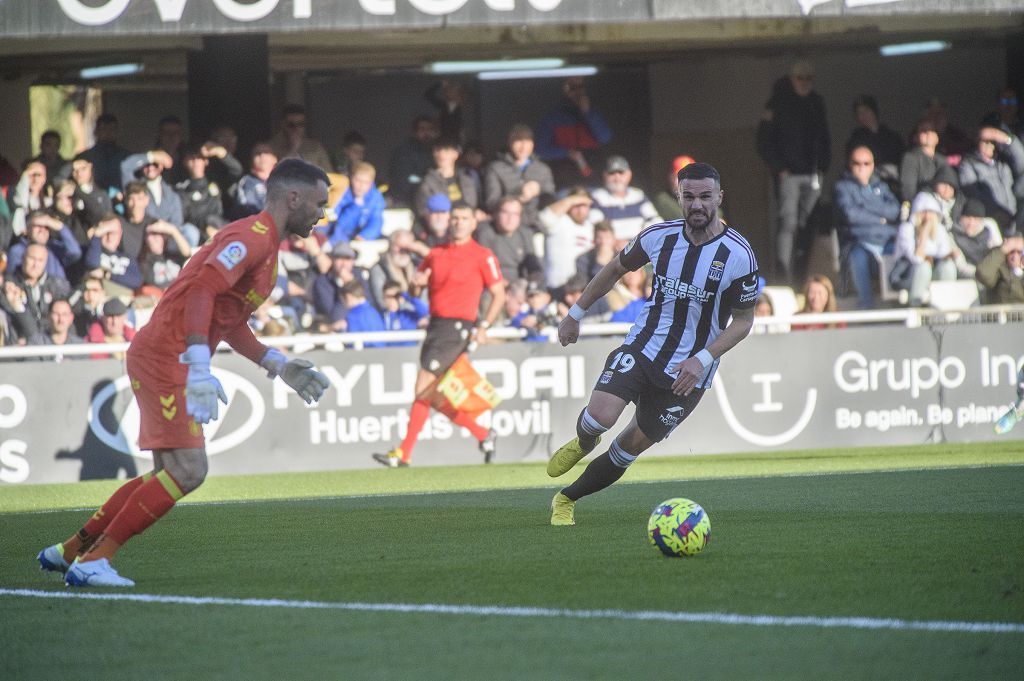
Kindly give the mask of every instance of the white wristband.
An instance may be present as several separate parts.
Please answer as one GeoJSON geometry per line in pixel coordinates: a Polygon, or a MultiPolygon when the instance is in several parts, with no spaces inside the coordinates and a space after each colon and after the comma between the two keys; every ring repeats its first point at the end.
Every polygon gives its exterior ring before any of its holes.
{"type": "Polygon", "coordinates": [[[695,356],[705,369],[713,363],[715,359],[711,353],[705,348],[698,352],[695,356]]]}
{"type": "Polygon", "coordinates": [[[577,321],[581,321],[586,314],[586,310],[574,303],[568,312],[568,316],[572,318],[577,321]]]}

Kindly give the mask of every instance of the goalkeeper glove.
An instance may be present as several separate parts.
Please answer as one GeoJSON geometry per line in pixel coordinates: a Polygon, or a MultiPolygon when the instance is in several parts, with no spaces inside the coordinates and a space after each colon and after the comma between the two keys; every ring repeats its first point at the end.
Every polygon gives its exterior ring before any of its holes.
{"type": "Polygon", "coordinates": [[[227,397],[220,383],[210,372],[211,353],[209,347],[204,344],[194,344],[188,346],[185,352],[179,356],[179,362],[189,365],[185,388],[186,406],[187,413],[197,424],[205,424],[217,419],[219,414],[218,399],[227,404],[227,397]]]}
{"type": "Polygon", "coordinates": [[[291,359],[275,348],[269,348],[260,362],[260,366],[267,370],[268,377],[273,378],[278,376],[301,397],[308,404],[318,401],[330,384],[326,376],[320,372],[316,371],[310,361],[303,359],[291,359]]]}

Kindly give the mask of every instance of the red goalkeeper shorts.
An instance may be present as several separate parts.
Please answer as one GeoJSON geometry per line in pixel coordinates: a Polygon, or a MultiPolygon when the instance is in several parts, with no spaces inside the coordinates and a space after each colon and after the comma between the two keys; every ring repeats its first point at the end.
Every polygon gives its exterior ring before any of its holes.
{"type": "Polygon", "coordinates": [[[184,389],[187,375],[187,366],[176,363],[172,365],[155,363],[137,358],[129,351],[126,362],[128,375],[140,409],[140,423],[139,448],[145,450],[155,450],[185,448],[204,448],[205,442],[202,426],[187,414],[184,389]]]}

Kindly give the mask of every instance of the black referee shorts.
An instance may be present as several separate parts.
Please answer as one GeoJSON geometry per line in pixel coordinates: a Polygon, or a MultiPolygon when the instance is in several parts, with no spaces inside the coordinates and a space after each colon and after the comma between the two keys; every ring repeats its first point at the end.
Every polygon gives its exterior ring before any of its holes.
{"type": "Polygon", "coordinates": [[[422,368],[438,376],[442,375],[466,349],[470,332],[475,325],[475,321],[447,318],[431,318],[425,336],[420,355],[420,364],[422,368]]]}
{"type": "Polygon", "coordinates": [[[645,436],[654,443],[667,438],[675,428],[691,414],[706,390],[695,389],[687,396],[677,395],[671,391],[672,378],[634,347],[623,344],[609,354],[602,372],[594,389],[612,394],[636,405],[636,416],[638,426],[645,436]]]}

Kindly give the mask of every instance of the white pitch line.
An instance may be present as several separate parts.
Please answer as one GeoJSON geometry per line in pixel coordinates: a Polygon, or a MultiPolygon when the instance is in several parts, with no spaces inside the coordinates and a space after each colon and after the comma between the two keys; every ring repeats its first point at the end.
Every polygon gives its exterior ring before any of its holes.
{"type": "MultiPolygon", "coordinates": [[[[767,473],[756,475],[721,476],[690,478],[664,478],[644,480],[628,480],[617,485],[646,485],[666,483],[700,483],[720,481],[765,480],[776,478],[792,478],[920,472],[966,470],[1008,467],[1024,467],[1024,463],[1010,462],[960,465],[918,467],[796,472],[777,474],[767,473]]],[[[298,503],[314,501],[332,501],[352,499],[382,499],[396,497],[430,496],[448,494],[491,493],[513,491],[532,491],[557,486],[555,482],[550,484],[518,487],[477,488],[350,494],[298,497],[279,497],[199,501],[185,500],[178,502],[177,507],[224,506],[255,503],[298,503]]],[[[83,507],[67,507],[17,511],[0,511],[0,515],[33,515],[72,512],[92,512],[97,506],[83,507]]]]}
{"type": "Polygon", "coordinates": [[[279,599],[250,599],[143,594],[52,591],[0,588],[0,596],[73,600],[113,601],[202,606],[214,605],[315,610],[335,610],[369,612],[429,614],[494,617],[526,617],[564,619],[604,619],[636,621],[678,622],[731,625],[862,629],[970,633],[997,633],[1024,634],[1024,623],[884,619],[867,617],[784,616],[662,611],[581,610],[535,607],[490,606],[470,605],[303,601],[279,599]]]}

